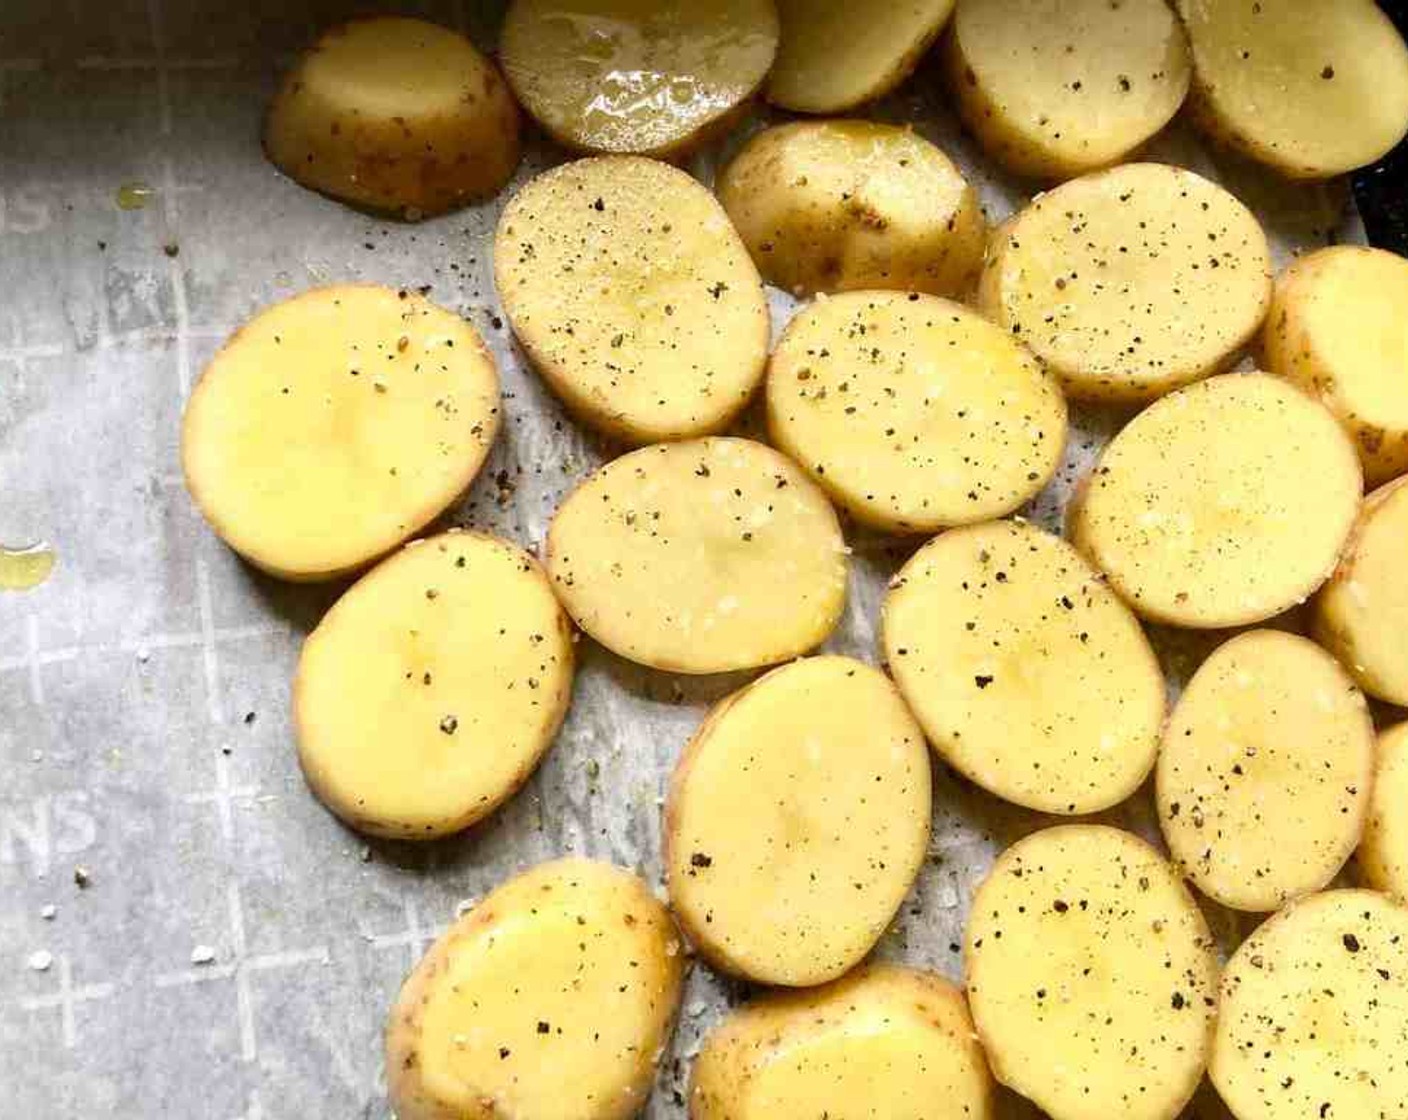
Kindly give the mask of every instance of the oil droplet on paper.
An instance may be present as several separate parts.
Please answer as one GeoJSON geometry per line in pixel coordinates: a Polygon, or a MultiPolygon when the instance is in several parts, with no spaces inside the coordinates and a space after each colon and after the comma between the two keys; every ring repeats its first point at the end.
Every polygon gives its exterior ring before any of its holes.
{"type": "Polygon", "coordinates": [[[120,185],[116,193],[116,202],[119,209],[126,211],[140,210],[145,208],[155,193],[151,187],[141,182],[130,182],[120,185]]]}
{"type": "Polygon", "coordinates": [[[38,587],[48,579],[56,563],[56,552],[46,544],[41,543],[21,548],[12,549],[0,545],[0,591],[25,591],[38,587]]]}

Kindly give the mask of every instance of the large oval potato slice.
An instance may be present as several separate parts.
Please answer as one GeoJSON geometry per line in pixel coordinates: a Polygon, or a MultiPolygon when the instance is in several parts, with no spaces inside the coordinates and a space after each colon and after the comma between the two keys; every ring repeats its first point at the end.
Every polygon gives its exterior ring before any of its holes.
{"type": "Polygon", "coordinates": [[[874,668],[846,657],[815,657],[779,668],[726,699],[705,720],[676,765],[665,813],[665,864],[671,905],[690,938],[716,967],[761,983],[806,987],[838,978],[865,957],[890,922],[923,863],[930,828],[930,769],[924,737],[890,680],[874,668]]]}
{"type": "Polygon", "coordinates": [[[1000,797],[1040,811],[1067,814],[1097,812],[1126,799],[1140,786],[1153,767],[1166,706],[1163,674],[1138,622],[1073,546],[1023,522],[998,522],[943,533],[917,552],[893,580],[883,608],[883,646],[889,669],[938,753],[964,775],[1000,797]]]}
{"type": "Polygon", "coordinates": [[[1055,1120],[1173,1120],[1193,1094],[1207,1062],[1216,1012],[1217,963],[1214,942],[1199,909],[1177,875],[1155,850],[1130,833],[1099,825],[1066,825],[1037,832],[1006,850],[974,897],[964,946],[968,994],[975,1023],[997,1079],[1036,1103],[1055,1120]]]}
{"type": "Polygon", "coordinates": [[[1370,0],[1180,0],[1177,4],[1189,34],[1195,71],[1191,102],[1195,116],[1213,136],[1294,178],[1331,177],[1374,162],[1392,149],[1408,131],[1408,50],[1386,15],[1370,0]]]}
{"type": "Polygon", "coordinates": [[[975,313],[943,298],[873,290],[817,300],[793,318],[771,358],[766,390],[769,431],[775,443],[805,468],[823,489],[859,521],[892,532],[922,532],[989,519],[1013,511],[1040,491],[1060,463],[1067,426],[1066,407],[1058,388],[1024,347],[975,313]]]}
{"type": "Polygon", "coordinates": [[[570,701],[573,676],[572,628],[536,561],[516,546],[489,536],[456,531],[410,545],[370,572],[342,596],[305,642],[292,693],[301,764],[312,788],[333,812],[361,831],[392,838],[429,839],[461,830],[496,809],[527,779],[556,734],[570,701]]]}
{"type": "Polygon", "coordinates": [[[1391,895],[1401,903],[1408,899],[1408,721],[1384,731],[1378,739],[1374,782],[1367,822],[1357,857],[1359,868],[1366,882],[1375,889],[1391,895]]]}
{"type": "Polygon", "coordinates": [[[1294,903],[1262,925],[1229,959],[1222,982],[1220,1015],[1210,1069],[1211,1080],[1238,1120],[1371,1120],[1408,1115],[1408,1075],[1402,1058],[1408,1046],[1408,910],[1372,891],[1325,892],[1294,903]]]}
{"type": "Polygon", "coordinates": [[[778,17],[771,0],[513,0],[502,28],[500,52],[507,79],[525,108],[554,138],[575,150],[665,156],[686,152],[720,130],[763,82],[778,47],[778,17]]]}
{"type": "Polygon", "coordinates": [[[582,629],[617,654],[642,664],[687,673],[709,673],[768,665],[805,653],[825,639],[839,619],[844,602],[848,568],[847,552],[837,519],[824,495],[787,458],[762,444],[738,438],[717,438],[646,447],[608,463],[565,498],[552,521],[547,542],[547,567],[559,597],[582,629]]]}
{"type": "Polygon", "coordinates": [[[1207,896],[1233,909],[1264,912],[1327,886],[1355,851],[1368,810],[1374,763],[1374,729],[1365,700],[1333,658],[1304,637],[1260,629],[1239,635],[1218,648],[1195,673],[1170,717],[1157,762],[1157,798],[1161,829],[1177,865],[1207,896]]]}
{"type": "Polygon", "coordinates": [[[791,122],[755,134],[725,169],[717,184],[718,195],[766,280],[797,294],[875,288],[925,292],[945,296],[961,296],[971,288],[983,259],[987,229],[975,192],[944,153],[911,130],[867,121],[791,122]]]}
{"type": "Polygon", "coordinates": [[[407,979],[386,1025],[386,1060],[389,1094],[399,1120],[628,1120],[643,1109],[678,1007],[682,983],[683,949],[667,911],[637,876],[611,865],[578,858],[567,858],[539,865],[501,885],[466,913],[434,944],[407,979]]]}
{"type": "Polygon", "coordinates": [[[947,63],[960,114],[991,156],[1019,174],[1048,179],[1067,178],[1117,163],[1150,139],[1176,114],[1188,90],[1191,68],[1186,37],[1178,20],[1162,0],[959,0],[947,46],[947,63]]]}
{"type": "Polygon", "coordinates": [[[1293,379],[1322,399],[1355,439],[1368,484],[1373,486],[1408,472],[1408,313],[1408,261],[1392,253],[1362,246],[1343,245],[1326,248],[1299,259],[1277,280],[1275,296],[1263,335],[1264,360],[1271,371],[1293,379]]]}
{"type": "Polygon", "coordinates": [[[410,219],[442,213],[497,192],[515,171],[520,153],[518,110],[497,70],[463,35],[418,19],[383,17],[349,22],[326,33],[289,73],[271,106],[263,132],[266,153],[279,168],[301,184],[354,204],[396,212],[410,219]]]}
{"type": "Polygon", "coordinates": [[[776,1120],[819,1117],[840,1120],[929,1116],[989,1120],[993,1115],[991,1078],[962,994],[937,974],[878,964],[858,970],[832,984],[812,991],[764,996],[732,1014],[706,1038],[692,1071],[690,1103],[691,1120],[776,1120]]]}
{"type": "Polygon", "coordinates": [[[637,157],[605,157],[566,164],[536,177],[511,200],[500,218],[494,248],[495,283],[513,330],[550,386],[580,418],[609,435],[636,443],[696,436],[721,430],[743,409],[763,376],[769,340],[769,313],[759,274],[727,216],[711,194],[681,170],[637,157]]]}
{"type": "Polygon", "coordinates": [[[1273,295],[1268,240],[1251,212],[1223,188],[1182,168],[1146,163],[1127,165],[1074,180],[1040,196],[1006,223],[994,237],[978,290],[979,307],[1002,328],[1026,343],[1059,379],[1070,396],[1097,401],[1145,401],[1227,367],[1259,329],[1273,295]]]}
{"type": "Polygon", "coordinates": [[[1382,487],[1367,498],[1337,568],[1314,603],[1314,631],[1318,641],[1337,656],[1367,693],[1400,706],[1408,706],[1408,569],[1408,477],[1382,487]]]}
{"type": "Polygon", "coordinates": [[[474,328],[459,317],[407,292],[369,285],[319,288],[267,308],[234,334],[212,360],[191,394],[184,417],[182,459],[187,485],[202,514],[222,539],[254,565],[293,581],[329,579],[358,569],[385,554],[439,516],[466,490],[484,462],[499,425],[499,384],[494,360],[474,328]]]}
{"type": "Polygon", "coordinates": [[[1139,614],[1154,620],[1192,628],[1230,627],[1260,622],[1303,601],[1329,576],[1353,524],[1362,487],[1358,461],[1351,443],[1328,410],[1282,379],[1264,374],[1228,374],[1189,386],[1157,402],[1136,416],[1107,447],[1067,515],[1073,540],[1139,614]]]}

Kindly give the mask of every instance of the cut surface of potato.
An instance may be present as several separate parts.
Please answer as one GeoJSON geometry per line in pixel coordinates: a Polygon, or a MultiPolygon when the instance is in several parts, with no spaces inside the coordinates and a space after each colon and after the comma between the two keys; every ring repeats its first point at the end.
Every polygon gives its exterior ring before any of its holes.
{"type": "Polygon", "coordinates": [[[791,321],[771,360],[766,390],[769,431],[774,442],[807,470],[814,480],[859,521],[892,532],[931,532],[941,527],[985,520],[1012,511],[1039,492],[1060,463],[1066,431],[1066,407],[1058,388],[1025,348],[971,310],[943,299],[911,293],[875,291],[847,293],[812,303],[791,321]]]}
{"type": "Polygon", "coordinates": [[[547,542],[547,566],[558,596],[583,630],[615,653],[645,665],[686,673],[709,673],[762,666],[790,659],[819,645],[835,626],[843,609],[848,569],[847,552],[837,519],[825,497],[789,459],[763,444],[736,438],[715,438],[646,447],[609,463],[567,496],[552,521],[547,542]]]}
{"type": "Polygon", "coordinates": [[[1339,890],[1299,900],[1268,920],[1240,946],[1227,963],[1221,986],[1221,1008],[1210,1069],[1212,1083],[1238,1120],[1304,1120],[1308,1118],[1367,1120],[1408,1115],[1408,1075],[1402,1058],[1408,1043],[1408,909],[1370,891],[1339,890]]]}
{"type": "Polygon", "coordinates": [[[502,30],[500,54],[509,83],[528,112],[556,139],[570,147],[585,151],[666,155],[694,146],[720,127],[762,84],[778,47],[778,17],[771,0],[513,0],[502,30]]]}
{"type": "Polygon", "coordinates": [[[777,669],[724,700],[705,721],[680,758],[671,783],[665,818],[666,872],[672,908],[704,956],[721,969],[761,983],[804,987],[838,978],[866,956],[893,917],[923,863],[930,830],[930,767],[924,737],[893,685],[880,671],[849,657],[806,658],[777,669]]]}
{"type": "Polygon", "coordinates": [[[390,1099],[399,1120],[493,1120],[504,1117],[540,1120],[627,1120],[643,1110],[654,1077],[656,1060],[667,1041],[680,998],[684,951],[667,911],[639,878],[623,869],[586,859],[567,858],[536,866],[496,888],[437,940],[405,982],[386,1027],[386,1065],[390,1099]]]}
{"type": "Polygon", "coordinates": [[[1376,486],[1408,471],[1408,313],[1408,260],[1381,249],[1347,245],[1325,248],[1300,259],[1278,279],[1274,301],[1264,329],[1263,348],[1268,369],[1302,384],[1331,409],[1355,440],[1368,484],[1376,486]]]}
{"type": "Polygon", "coordinates": [[[1067,814],[1096,812],[1123,801],[1137,789],[1153,767],[1165,710],[1165,687],[1161,669],[1136,619],[1074,548],[1059,538],[1022,522],[1003,521],[946,532],[919,550],[892,581],[883,609],[883,646],[889,670],[938,752],[961,773],[999,797],[1040,811],[1067,814]]]}
{"type": "Polygon", "coordinates": [[[488,814],[522,786],[555,736],[569,703],[573,677],[572,629],[542,570],[529,555],[510,543],[480,534],[454,531],[409,545],[362,578],[333,607],[305,642],[294,687],[294,717],[302,766],[312,788],[334,813],[361,831],[392,838],[430,839],[461,830],[488,814]]]}
{"type": "Polygon", "coordinates": [[[1374,162],[1393,148],[1408,130],[1408,50],[1387,16],[1369,0],[1177,0],[1188,33],[1195,70],[1192,99],[1195,115],[1212,135],[1292,177],[1327,178],[1374,162]]]}
{"type": "Polygon", "coordinates": [[[327,579],[356,570],[391,550],[442,513],[466,490],[484,462],[499,425],[499,382],[494,360],[471,324],[417,296],[370,284],[319,288],[267,308],[234,334],[213,358],[191,394],[184,418],[182,457],[187,487],[214,532],[250,562],[276,576],[297,580],[327,579]]]}
{"type": "Polygon", "coordinates": [[[943,151],[910,130],[867,121],[791,122],[755,135],[722,172],[717,185],[719,197],[766,280],[797,294],[875,288],[921,291],[944,296],[961,296],[971,288],[982,262],[987,231],[976,193],[943,151]]]}
{"type": "Polygon", "coordinates": [[[1387,729],[1378,738],[1375,773],[1368,818],[1357,858],[1360,870],[1366,882],[1375,889],[1391,895],[1401,903],[1408,899],[1408,721],[1387,729]]]}
{"type": "Polygon", "coordinates": [[[1193,628],[1219,628],[1261,622],[1303,601],[1329,576],[1354,521],[1363,484],[1352,444],[1326,409],[1283,379],[1264,374],[1228,374],[1189,386],[1151,405],[1132,420],[1107,447],[1068,513],[1072,539],[1136,611],[1153,620],[1193,628]]]}
{"type": "Polygon", "coordinates": [[[1374,730],[1366,701],[1334,659],[1306,638],[1278,631],[1258,630],[1239,635],[1218,648],[1195,673],[1170,717],[1157,762],[1157,800],[1161,829],[1177,865],[1204,893],[1223,905],[1240,910],[1266,912],[1328,885],[1354,852],[1368,811],[1374,761],[1374,730]]]}
{"type": "Polygon", "coordinates": [[[1131,164],[1073,180],[1037,198],[996,232],[978,289],[978,305],[998,325],[1026,343],[1077,399],[1135,402],[1150,399],[1225,368],[1256,332],[1269,308],[1272,291],[1271,268],[1267,239],[1253,214],[1226,190],[1188,171],[1167,164],[1131,164]]]}
{"type": "Polygon", "coordinates": [[[635,157],[604,157],[565,164],[534,179],[509,202],[499,222],[494,251],[495,283],[513,330],[552,389],[586,422],[612,436],[636,443],[683,438],[720,431],[743,409],[764,374],[770,330],[768,308],[759,275],[723,209],[699,183],[670,165],[635,157]]]}
{"type": "Polygon", "coordinates": [[[496,193],[512,175],[520,156],[518,110],[496,68],[460,33],[414,18],[380,17],[349,22],[326,33],[286,77],[266,119],[264,141],[269,158],[289,176],[305,186],[352,203],[415,218],[441,213],[496,193]]]}
{"type": "Polygon", "coordinates": [[[1214,941],[1196,904],[1170,865],[1152,848],[1130,833],[1100,825],[1064,825],[1035,833],[1006,850],[975,895],[964,944],[967,988],[974,1020],[996,1078],[1037,1104],[1055,1120],[1173,1120],[1196,1089],[1208,1058],[1216,1012],[1217,964],[1214,941]]]}
{"type": "Polygon", "coordinates": [[[1000,0],[959,0],[947,46],[947,61],[962,118],[991,155],[1016,173],[1042,178],[1067,178],[1114,164],[1142,145],[1172,119],[1187,94],[1191,70],[1186,37],[1176,17],[1162,0],[1000,0]]]}
{"type": "Polygon", "coordinates": [[[901,0],[897,3],[856,3],[845,0],[777,0],[782,29],[776,61],[769,76],[766,95],[772,103],[788,110],[819,114],[839,113],[884,95],[907,77],[950,18],[955,0],[901,0]]]}
{"type": "Polygon", "coordinates": [[[1408,706],[1408,577],[1408,479],[1400,479],[1373,492],[1366,500],[1336,571],[1317,598],[1314,609],[1314,632],[1318,641],[1337,656],[1367,693],[1400,706],[1408,706]]]}
{"type": "Polygon", "coordinates": [[[813,991],[765,996],[734,1012],[707,1036],[693,1068],[690,1104],[691,1120],[767,1120],[823,1116],[836,1120],[935,1116],[963,1120],[989,1120],[993,1114],[991,1079],[962,994],[938,974],[877,964],[857,970],[834,983],[813,991]]]}

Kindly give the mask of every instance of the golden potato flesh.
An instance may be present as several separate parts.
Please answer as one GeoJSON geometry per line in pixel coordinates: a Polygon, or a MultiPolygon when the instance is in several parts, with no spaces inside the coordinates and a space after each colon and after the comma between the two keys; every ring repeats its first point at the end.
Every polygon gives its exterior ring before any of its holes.
{"type": "Polygon", "coordinates": [[[1375,775],[1368,819],[1357,857],[1360,870],[1368,885],[1392,896],[1401,903],[1408,901],[1408,721],[1394,726],[1380,734],[1377,747],[1375,775]]]}

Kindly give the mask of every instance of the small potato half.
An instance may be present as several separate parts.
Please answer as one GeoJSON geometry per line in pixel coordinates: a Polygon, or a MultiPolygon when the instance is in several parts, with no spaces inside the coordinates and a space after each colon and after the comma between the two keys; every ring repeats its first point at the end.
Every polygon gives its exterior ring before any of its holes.
{"type": "Polygon", "coordinates": [[[1368,819],[1358,854],[1358,867],[1369,886],[1392,896],[1401,903],[1408,902],[1408,721],[1391,727],[1379,736],[1376,757],[1375,775],[1368,819]]]}
{"type": "Polygon", "coordinates": [[[857,970],[832,984],[812,991],[765,996],[734,1012],[707,1036],[691,1073],[690,1120],[783,1120],[824,1117],[839,1120],[933,1116],[961,1120],[992,1120],[992,1081],[962,994],[936,973],[876,964],[857,970]]]}
{"type": "Polygon", "coordinates": [[[805,987],[838,978],[865,957],[891,920],[923,863],[930,829],[930,767],[924,736],[891,682],[876,669],[847,657],[805,658],[775,670],[723,701],[708,717],[681,756],[672,779],[665,814],[665,864],[671,905],[691,939],[715,966],[760,983],[805,987]]]}
{"type": "Polygon", "coordinates": [[[1271,629],[1243,633],[1218,648],[1194,674],[1173,712],[1163,737],[1157,768],[1157,800],[1161,829],[1177,866],[1209,897],[1233,909],[1266,913],[1329,884],[1355,851],[1368,812],[1374,765],[1374,730],[1366,701],[1334,659],[1306,638],[1271,629]]]}
{"type": "Polygon", "coordinates": [[[1151,847],[1132,834],[1099,824],[1057,826],[1032,834],[1003,852],[974,898],[965,940],[966,986],[974,1020],[996,1078],[1037,1104],[1054,1120],[1173,1120],[1195,1092],[1208,1058],[1216,1013],[1217,962],[1214,942],[1201,912],[1173,868],[1151,847]]]}
{"type": "Polygon", "coordinates": [[[637,876],[611,865],[579,858],[566,858],[536,866],[496,888],[438,939],[407,979],[386,1025],[386,1068],[390,1101],[400,1120],[626,1120],[643,1110],[678,1008],[683,975],[684,949],[667,911],[637,876]]]}
{"type": "Polygon", "coordinates": [[[987,230],[975,191],[943,152],[911,130],[867,121],[794,122],[765,130],[752,138],[725,169],[716,185],[719,197],[763,276],[771,283],[798,294],[873,288],[921,291],[943,296],[962,296],[972,287],[983,259],[987,230]]]}
{"type": "Polygon", "coordinates": [[[380,17],[353,21],[325,33],[289,73],[274,100],[266,121],[264,139],[267,155],[281,170],[303,185],[357,205],[395,212],[409,220],[442,213],[496,193],[512,175],[520,156],[519,111],[496,68],[463,35],[417,18],[380,17]]]}
{"type": "Polygon", "coordinates": [[[1394,148],[1408,130],[1408,49],[1386,14],[1371,0],[1176,0],[1190,39],[1195,72],[1190,103],[1195,116],[1210,134],[1293,178],[1326,178],[1372,163],[1394,148]]]}
{"type": "Polygon", "coordinates": [[[1221,1006],[1210,1070],[1211,1080],[1237,1120],[1373,1120],[1408,1115],[1408,1069],[1403,1060],[1408,1047],[1408,910],[1378,893],[1339,889],[1298,900],[1268,920],[1239,947],[1228,962],[1221,983],[1221,1006]]]}
{"type": "Polygon", "coordinates": [[[1175,115],[1188,91],[1191,69],[1186,37],[1178,19],[1162,0],[959,0],[947,46],[946,59],[961,115],[991,156],[1016,173],[1043,179],[1069,178],[1117,163],[1150,139],[1175,115]]]}

